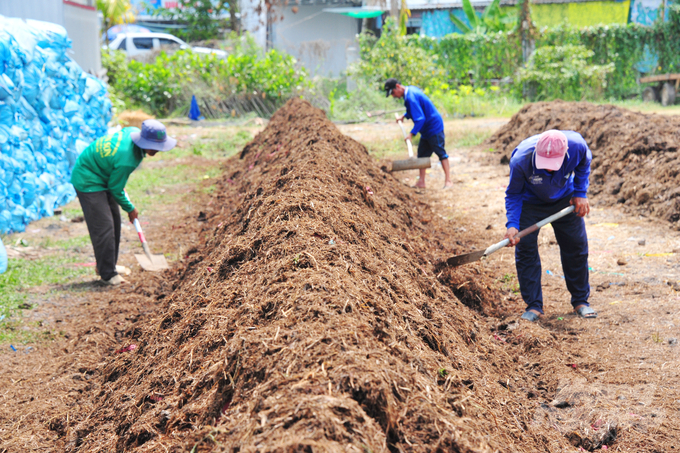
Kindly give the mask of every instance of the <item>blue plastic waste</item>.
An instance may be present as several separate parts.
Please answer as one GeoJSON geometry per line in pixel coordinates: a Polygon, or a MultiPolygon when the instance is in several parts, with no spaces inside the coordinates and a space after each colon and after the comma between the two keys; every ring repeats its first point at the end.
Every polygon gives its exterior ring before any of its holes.
{"type": "Polygon", "coordinates": [[[201,114],[195,95],[192,95],[192,99],[191,101],[189,115],[188,114],[189,119],[196,121],[203,119],[204,119],[201,115],[201,114]]]}
{"type": "Polygon", "coordinates": [[[107,133],[107,124],[111,117],[111,103],[107,96],[106,86],[99,80],[83,71],[70,57],[66,51],[72,46],[65,29],[58,24],[0,16],[0,233],[19,232],[24,231],[28,223],[41,217],[53,215],[54,209],[73,200],[75,192],[69,181],[72,168],[78,156],[86,146],[107,133]]]}

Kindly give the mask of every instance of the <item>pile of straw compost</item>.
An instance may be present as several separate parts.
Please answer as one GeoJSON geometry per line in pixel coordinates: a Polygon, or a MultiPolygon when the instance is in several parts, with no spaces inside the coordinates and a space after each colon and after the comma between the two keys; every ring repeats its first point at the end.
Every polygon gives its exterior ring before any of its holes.
{"type": "Polygon", "coordinates": [[[80,402],[79,418],[52,421],[62,429],[66,450],[85,452],[138,451],[270,451],[427,452],[562,451],[571,447],[568,440],[553,427],[530,427],[535,407],[552,399],[561,375],[577,372],[563,363],[569,356],[559,351],[551,334],[535,325],[500,324],[477,313],[499,296],[491,280],[475,267],[444,271],[436,264],[451,254],[465,251],[451,246],[447,222],[437,218],[402,185],[370,159],[364,146],[341,134],[323,113],[302,100],[293,100],[275,114],[268,126],[230,163],[211,205],[199,217],[208,233],[189,254],[172,287],[156,295],[166,306],[131,335],[136,349],[123,348],[95,372],[90,397],[80,402]]]}
{"type": "Polygon", "coordinates": [[[591,150],[593,155],[590,193],[599,205],[623,204],[630,213],[656,216],[677,224],[680,217],[680,117],[643,114],[609,105],[595,105],[584,102],[579,103],[555,101],[530,104],[521,109],[510,121],[487,141],[486,145],[502,153],[501,162],[507,162],[513,150],[524,139],[549,129],[573,130],[583,135],[591,150]]]}

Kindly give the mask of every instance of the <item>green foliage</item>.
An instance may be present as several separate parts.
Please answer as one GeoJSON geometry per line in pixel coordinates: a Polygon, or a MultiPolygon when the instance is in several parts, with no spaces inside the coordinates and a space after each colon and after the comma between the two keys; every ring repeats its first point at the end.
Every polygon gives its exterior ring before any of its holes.
{"type": "Polygon", "coordinates": [[[223,13],[229,12],[229,4],[225,1],[214,2],[213,0],[178,0],[176,7],[170,8],[159,8],[158,13],[163,17],[174,20],[186,26],[185,28],[173,30],[173,33],[188,41],[199,41],[219,38],[228,24],[222,18],[223,13]]]}
{"type": "Polygon", "coordinates": [[[456,89],[445,84],[441,88],[427,93],[435,104],[440,112],[446,116],[451,117],[476,116],[481,116],[495,111],[502,114],[499,110],[503,110],[502,104],[506,104],[509,102],[507,98],[512,96],[511,93],[505,92],[496,86],[491,86],[487,88],[475,88],[470,85],[459,85],[456,89]]]}
{"type": "Polygon", "coordinates": [[[109,28],[114,25],[119,24],[134,22],[135,18],[131,7],[130,0],[96,0],[96,9],[101,12],[103,20],[102,35],[105,36],[109,28]]]}
{"type": "Polygon", "coordinates": [[[617,24],[578,28],[561,26],[550,29],[544,30],[537,41],[537,47],[550,46],[581,45],[594,53],[588,59],[589,63],[605,66],[613,64],[615,68],[607,73],[607,81],[604,94],[606,98],[623,98],[640,93],[640,88],[636,80],[639,73],[636,67],[643,57],[644,48],[650,42],[650,35],[652,28],[634,24],[621,25],[617,24]]]}
{"type": "Polygon", "coordinates": [[[174,110],[188,106],[193,94],[207,102],[216,101],[236,95],[259,96],[263,98],[286,100],[311,86],[306,71],[297,67],[295,59],[288,55],[276,50],[271,50],[264,54],[247,42],[233,47],[232,52],[223,60],[212,54],[198,54],[184,49],[171,54],[161,52],[154,61],[148,63],[132,60],[126,61],[115,51],[108,52],[103,59],[103,63],[109,72],[110,82],[116,93],[125,93],[127,102],[140,104],[157,115],[166,115],[174,110]]]}
{"type": "Polygon", "coordinates": [[[446,79],[445,70],[437,62],[439,56],[420,45],[417,37],[400,35],[398,28],[392,20],[388,19],[379,40],[374,35],[366,33],[359,36],[361,59],[348,69],[348,75],[362,80],[379,88],[385,80],[391,77],[397,78],[402,84],[433,88],[446,79]]]}
{"type": "Polygon", "coordinates": [[[492,79],[513,78],[521,60],[521,48],[518,38],[510,32],[495,32],[483,34],[450,34],[437,41],[430,38],[420,38],[421,46],[431,48],[433,53],[439,55],[439,62],[445,69],[451,82],[459,84],[470,84],[473,80],[476,85],[492,79]]]}
{"type": "Polygon", "coordinates": [[[467,24],[452,13],[449,14],[451,21],[465,34],[474,33],[479,34],[483,34],[488,31],[492,32],[505,31],[510,30],[516,21],[516,14],[513,9],[509,8],[500,9],[500,0],[494,0],[486,7],[481,15],[477,14],[474,8],[469,0],[462,0],[463,10],[467,18],[470,25],[467,24]]]}
{"type": "Polygon", "coordinates": [[[407,1],[405,0],[401,0],[401,6],[399,14],[398,22],[399,26],[399,36],[403,36],[407,34],[407,27],[408,21],[411,16],[411,12],[408,8],[407,1]]]}
{"type": "Polygon", "coordinates": [[[545,46],[538,49],[531,56],[526,68],[519,71],[520,83],[527,83],[530,100],[559,99],[577,101],[585,99],[602,99],[607,82],[606,78],[615,68],[614,62],[603,65],[589,64],[589,60],[593,57],[594,52],[581,45],[568,44],[563,46],[545,46]]]}
{"type": "MultiPolygon", "coordinates": [[[[330,107],[328,113],[331,119],[337,121],[346,121],[369,120],[367,113],[383,110],[388,111],[400,109],[404,110],[403,102],[390,97],[385,97],[385,92],[381,90],[377,90],[374,85],[370,85],[364,82],[360,81],[356,90],[349,92],[343,86],[339,86],[332,89],[328,95],[329,103],[330,107]]],[[[390,118],[383,116],[383,118],[390,118]]]]}

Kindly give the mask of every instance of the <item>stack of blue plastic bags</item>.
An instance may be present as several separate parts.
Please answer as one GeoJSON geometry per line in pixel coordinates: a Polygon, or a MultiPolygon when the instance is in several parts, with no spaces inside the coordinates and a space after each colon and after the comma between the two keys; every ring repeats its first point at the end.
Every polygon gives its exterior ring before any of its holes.
{"type": "Polygon", "coordinates": [[[59,25],[46,22],[0,17],[0,233],[22,232],[30,222],[45,216],[53,216],[55,208],[65,204],[75,198],[74,188],[69,182],[72,168],[79,153],[93,141],[107,133],[107,125],[111,117],[111,103],[106,94],[106,87],[101,81],[83,71],[66,53],[72,46],[65,29],[59,25]]]}

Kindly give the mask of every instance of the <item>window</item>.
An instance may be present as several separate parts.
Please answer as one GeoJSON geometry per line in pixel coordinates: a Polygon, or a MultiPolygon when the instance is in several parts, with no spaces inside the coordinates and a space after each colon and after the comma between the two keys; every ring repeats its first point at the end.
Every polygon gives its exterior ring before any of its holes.
{"type": "Polygon", "coordinates": [[[133,38],[133,43],[136,48],[142,50],[147,50],[145,49],[152,50],[153,48],[153,38],[148,37],[150,38],[133,38]]]}
{"type": "Polygon", "coordinates": [[[118,47],[117,50],[126,50],[126,48],[127,38],[123,38],[118,47]]]}
{"type": "Polygon", "coordinates": [[[180,48],[181,46],[182,45],[178,42],[170,39],[164,38],[159,38],[159,42],[161,50],[175,50],[180,48]]]}

